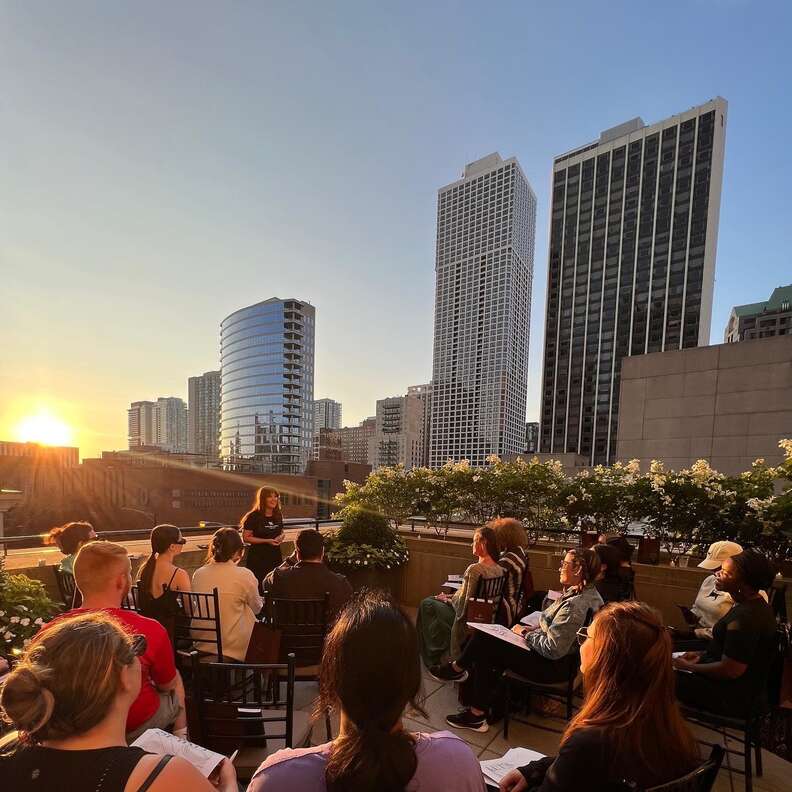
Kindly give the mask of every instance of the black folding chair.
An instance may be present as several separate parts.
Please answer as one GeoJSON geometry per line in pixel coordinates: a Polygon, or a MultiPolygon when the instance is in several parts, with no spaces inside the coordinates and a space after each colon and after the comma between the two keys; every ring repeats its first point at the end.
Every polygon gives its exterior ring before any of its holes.
{"type": "Polygon", "coordinates": [[[70,573],[55,567],[54,569],[56,580],[60,595],[66,610],[80,607],[82,603],[82,597],[80,592],[77,588],[74,576],[70,573]]]}
{"type": "MultiPolygon", "coordinates": [[[[295,680],[300,681],[318,682],[319,667],[328,626],[329,600],[329,592],[320,597],[300,596],[276,596],[268,595],[265,604],[264,617],[267,623],[275,629],[280,631],[280,657],[281,663],[290,654],[294,654],[297,670],[295,680]]],[[[332,731],[329,714],[325,712],[325,723],[328,740],[332,739],[332,731]]]]}
{"type": "MultiPolygon", "coordinates": [[[[490,578],[480,577],[477,583],[475,596],[468,599],[468,603],[477,600],[479,604],[488,603],[491,608],[491,615],[488,620],[491,623],[495,623],[501,603],[506,578],[505,574],[498,577],[490,578]]],[[[481,613],[482,618],[475,618],[474,621],[482,621],[486,620],[486,609],[483,615],[481,613]]]]}
{"type": "Polygon", "coordinates": [[[265,758],[279,749],[308,745],[311,729],[310,714],[294,710],[295,658],[293,654],[288,656],[285,663],[271,664],[202,663],[197,652],[188,654],[192,670],[187,707],[191,740],[205,747],[227,755],[240,749],[234,763],[239,777],[248,780],[265,758]],[[275,674],[284,674],[286,685],[286,697],[283,703],[272,695],[271,677],[275,674]]]}
{"type": "Polygon", "coordinates": [[[134,611],[140,613],[139,598],[139,591],[138,584],[134,584],[130,589],[127,595],[121,603],[121,608],[124,609],[134,611]]]}
{"type": "Polygon", "coordinates": [[[725,754],[724,748],[719,745],[713,745],[709,758],[701,765],[693,771],[679,778],[666,783],[646,789],[645,792],[711,792],[714,785],[725,754]]]}
{"type": "MultiPolygon", "coordinates": [[[[526,692],[529,704],[531,692],[538,693],[546,699],[565,705],[566,718],[567,722],[572,718],[574,707],[575,684],[580,668],[580,659],[579,646],[576,642],[571,652],[563,658],[552,661],[554,669],[558,669],[560,682],[538,682],[509,669],[504,670],[501,679],[504,695],[504,738],[508,740],[508,733],[511,716],[512,695],[514,687],[522,687],[526,692]]],[[[561,734],[563,730],[530,721],[530,726],[561,734]]],[[[585,618],[583,626],[589,626],[593,617],[593,613],[590,608],[585,618]]],[[[524,723],[529,723],[515,717],[514,720],[524,723]]]]}
{"type": "MultiPolygon", "coordinates": [[[[763,775],[761,738],[761,727],[763,722],[778,705],[785,657],[789,645],[788,626],[783,624],[778,626],[776,633],[776,639],[765,665],[766,673],[756,675],[760,684],[751,696],[752,708],[743,716],[729,716],[682,704],[683,715],[689,721],[722,734],[728,770],[745,776],[745,792],[752,792],[753,769],[752,752],[755,758],[755,770],[758,777],[763,775]],[[743,759],[743,768],[732,768],[728,760],[728,754],[740,755],[743,759]],[[742,748],[738,750],[728,747],[728,738],[742,741],[742,748]]],[[[701,744],[715,746],[707,741],[699,740],[701,744]]]]}
{"type": "Polygon", "coordinates": [[[211,659],[221,663],[225,661],[223,650],[218,588],[214,588],[211,593],[193,592],[178,592],[178,599],[185,617],[175,619],[173,630],[173,646],[179,646],[193,642],[203,644],[201,648],[195,648],[201,660],[211,659]]]}

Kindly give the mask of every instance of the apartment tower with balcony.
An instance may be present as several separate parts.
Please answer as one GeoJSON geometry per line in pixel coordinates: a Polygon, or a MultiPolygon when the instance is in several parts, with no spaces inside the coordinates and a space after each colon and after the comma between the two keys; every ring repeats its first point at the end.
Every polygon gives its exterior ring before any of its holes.
{"type": "Polygon", "coordinates": [[[296,299],[271,298],[234,312],[222,321],[220,332],[221,384],[220,411],[220,450],[223,466],[229,470],[302,475],[311,455],[313,421],[315,307],[296,299]]]}

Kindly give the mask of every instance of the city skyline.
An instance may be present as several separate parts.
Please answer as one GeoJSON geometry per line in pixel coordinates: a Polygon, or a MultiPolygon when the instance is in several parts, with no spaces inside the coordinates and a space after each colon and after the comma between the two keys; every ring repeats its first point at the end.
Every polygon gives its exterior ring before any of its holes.
{"type": "Polygon", "coordinates": [[[0,376],[0,439],[15,440],[21,420],[43,411],[70,424],[83,457],[126,446],[124,411],[140,393],[171,393],[186,399],[186,377],[218,367],[216,328],[225,314],[275,294],[296,293],[318,307],[316,392],[341,400],[350,427],[372,413],[377,398],[431,378],[435,187],[459,176],[459,165],[496,150],[517,156],[537,194],[538,212],[526,420],[539,418],[552,158],[638,114],[649,124],[721,94],[729,100],[729,124],[710,343],[719,341],[733,306],[761,300],[790,279],[783,188],[792,174],[783,139],[789,116],[783,75],[790,60],[783,34],[792,19],[789,6],[770,3],[759,13],[747,3],[698,0],[684,5],[686,25],[674,32],[674,62],[669,64],[664,32],[674,11],[617,4],[615,25],[594,8],[525,8],[504,3],[496,16],[463,8],[449,17],[444,7],[398,11],[369,8],[313,9],[308,20],[286,7],[194,11],[177,3],[164,9],[101,7],[52,8],[46,18],[21,2],[3,4],[0,82],[8,112],[0,138],[7,174],[0,194],[4,364],[0,376]],[[543,68],[561,49],[575,53],[571,62],[549,73],[543,68]],[[441,24],[448,33],[441,45],[432,33],[441,24]],[[464,43],[473,37],[480,43],[475,53],[464,43]],[[580,79],[584,67],[596,80],[580,79]]]}

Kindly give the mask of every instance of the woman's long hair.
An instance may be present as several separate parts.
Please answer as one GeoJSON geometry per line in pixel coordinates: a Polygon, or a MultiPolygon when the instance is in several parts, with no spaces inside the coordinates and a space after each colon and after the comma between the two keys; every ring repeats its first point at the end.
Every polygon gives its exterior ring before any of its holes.
{"type": "Polygon", "coordinates": [[[499,557],[498,542],[496,534],[492,527],[486,525],[476,529],[474,535],[478,536],[488,555],[496,562],[499,557]]]}
{"type": "Polygon", "coordinates": [[[259,512],[263,515],[265,510],[266,500],[270,495],[274,495],[278,497],[278,505],[274,510],[271,519],[277,523],[282,522],[282,513],[280,505],[280,493],[273,488],[263,487],[258,490],[251,508],[242,518],[240,525],[244,525],[248,517],[255,512],[259,512]]]}
{"type": "Polygon", "coordinates": [[[101,610],[63,618],[34,637],[19,662],[9,674],[0,690],[0,709],[4,719],[16,728],[22,741],[36,743],[46,740],[58,740],[82,734],[99,724],[108,714],[118,693],[122,667],[134,661],[130,637],[117,620],[101,610]]]}
{"type": "Polygon", "coordinates": [[[579,729],[601,728],[606,730],[617,757],[629,755],[649,767],[669,767],[670,775],[677,776],[690,771],[699,758],[697,744],[682,717],[675,696],[675,684],[671,660],[672,643],[657,611],[644,603],[631,601],[610,604],[598,611],[593,622],[595,649],[589,665],[584,673],[585,700],[582,707],[569,724],[562,738],[562,744],[579,729]]]}
{"type": "Polygon", "coordinates": [[[156,561],[159,554],[165,552],[177,539],[181,535],[178,527],[168,524],[160,524],[153,529],[150,538],[152,551],[144,563],[139,569],[137,577],[139,594],[145,598],[154,598],[151,588],[153,578],[156,567],[156,561]]]}
{"type": "Polygon", "coordinates": [[[238,552],[244,549],[244,543],[238,530],[230,527],[225,527],[217,530],[212,537],[207,554],[206,561],[226,562],[231,560],[238,552]]]}
{"type": "Polygon", "coordinates": [[[382,593],[363,590],[343,611],[326,639],[320,673],[320,711],[340,707],[348,719],[350,727],[335,740],[326,768],[326,784],[329,792],[362,792],[369,789],[384,792],[402,792],[415,773],[417,762],[412,736],[401,729],[394,730],[407,706],[423,713],[417,701],[421,687],[421,674],[416,630],[409,618],[382,593]]]}

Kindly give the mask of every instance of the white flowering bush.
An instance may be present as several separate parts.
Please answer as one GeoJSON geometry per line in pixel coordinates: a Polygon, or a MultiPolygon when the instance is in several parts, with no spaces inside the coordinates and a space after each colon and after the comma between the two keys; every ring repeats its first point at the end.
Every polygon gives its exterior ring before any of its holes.
{"type": "Polygon", "coordinates": [[[57,611],[57,606],[48,596],[43,584],[24,575],[12,575],[5,571],[2,558],[0,558],[0,654],[8,656],[20,654],[30,640],[38,631],[43,623],[51,618],[57,611]]]}
{"type": "Polygon", "coordinates": [[[344,571],[352,569],[393,569],[405,564],[409,556],[405,542],[389,524],[387,519],[384,515],[366,509],[359,505],[348,505],[337,515],[342,521],[342,526],[338,531],[325,537],[325,556],[331,567],[344,571]]]}

